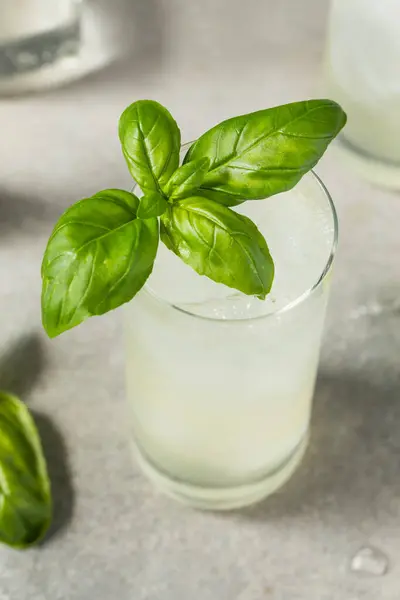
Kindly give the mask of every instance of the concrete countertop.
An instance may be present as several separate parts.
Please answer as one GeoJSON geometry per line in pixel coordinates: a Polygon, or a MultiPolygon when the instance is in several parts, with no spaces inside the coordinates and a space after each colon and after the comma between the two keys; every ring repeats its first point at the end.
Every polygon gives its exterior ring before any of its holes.
{"type": "Polygon", "coordinates": [[[316,394],[311,445],[303,465],[287,486],[262,505],[232,515],[205,514],[186,509],[155,492],[134,466],[128,445],[124,392],[122,324],[120,311],[92,320],[54,341],[47,340],[40,325],[40,262],[46,239],[56,218],[72,201],[106,187],[129,187],[130,178],[120,154],[116,125],[121,110],[134,99],[150,97],[165,103],[179,122],[187,141],[225,117],[317,94],[327,8],[326,0],[218,0],[150,0],[139,9],[139,0],[131,3],[132,19],[140,19],[135,56],[73,85],[41,95],[0,101],[0,387],[20,393],[34,413],[44,441],[54,488],[55,520],[51,535],[41,547],[21,553],[0,547],[0,600],[298,600],[398,600],[400,577],[400,524],[400,288],[400,195],[375,189],[347,169],[332,150],[317,169],[335,198],[341,223],[341,238],[316,394]],[[351,556],[365,544],[373,544],[390,556],[390,570],[383,578],[363,577],[348,570],[351,556]]]}

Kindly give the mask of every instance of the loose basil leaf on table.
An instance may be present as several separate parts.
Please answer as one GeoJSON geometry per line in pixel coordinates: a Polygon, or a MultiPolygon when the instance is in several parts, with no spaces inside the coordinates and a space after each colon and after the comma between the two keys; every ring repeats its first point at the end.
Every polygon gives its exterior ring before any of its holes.
{"type": "Polygon", "coordinates": [[[209,159],[206,157],[205,157],[189,162],[181,166],[172,176],[169,182],[166,190],[167,194],[172,200],[187,197],[193,194],[203,181],[208,170],[210,163],[209,159]]]}
{"type": "Polygon", "coordinates": [[[190,197],[170,205],[167,212],[161,219],[161,237],[165,245],[198,273],[206,276],[218,283],[222,283],[249,295],[256,295],[264,299],[270,290],[274,274],[274,264],[269,252],[265,239],[251,220],[218,203],[203,197],[190,197]]]}
{"type": "Polygon", "coordinates": [[[179,128],[168,110],[158,103],[150,100],[140,100],[127,107],[120,117],[119,126],[119,136],[124,156],[128,165],[129,171],[144,193],[153,192],[162,193],[170,178],[179,165],[179,158],[181,138],[179,128]]]}
{"type": "Polygon", "coordinates": [[[158,193],[154,192],[149,194],[144,195],[140,200],[139,207],[137,211],[137,218],[144,219],[158,217],[165,213],[168,205],[166,199],[158,193]]]}
{"type": "Polygon", "coordinates": [[[331,100],[309,100],[275,107],[230,119],[219,124],[201,136],[190,148],[184,160],[187,163],[206,156],[210,159],[210,167],[200,188],[200,193],[227,206],[234,206],[246,200],[262,199],[288,190],[294,187],[305,173],[311,170],[322,156],[329,144],[346,123],[346,116],[340,106],[331,100]]]}
{"type": "Polygon", "coordinates": [[[0,541],[15,548],[23,549],[39,541],[43,538],[50,524],[52,515],[52,502],[50,485],[40,440],[33,420],[26,406],[16,397],[0,391],[0,541]]]}
{"type": "Polygon", "coordinates": [[[58,221],[48,243],[42,265],[42,319],[44,327],[50,337],[54,337],[80,323],[88,317],[105,313],[130,300],[141,289],[152,270],[158,246],[159,234],[157,218],[143,220],[136,218],[140,200],[129,192],[113,189],[100,192],[71,206],[58,221]]]}

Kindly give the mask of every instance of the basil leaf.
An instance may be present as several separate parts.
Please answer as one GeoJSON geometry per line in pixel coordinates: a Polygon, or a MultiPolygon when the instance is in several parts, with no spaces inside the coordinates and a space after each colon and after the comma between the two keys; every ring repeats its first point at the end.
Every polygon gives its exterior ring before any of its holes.
{"type": "Polygon", "coordinates": [[[179,165],[180,141],[180,130],[169,112],[157,102],[148,100],[141,100],[132,104],[122,113],[119,123],[119,135],[123,153],[128,165],[129,171],[144,193],[151,192],[162,192],[169,179],[179,165]]]}
{"type": "Polygon", "coordinates": [[[51,490],[45,461],[42,450],[40,439],[33,420],[26,406],[18,398],[0,391],[0,541],[15,548],[25,548],[39,541],[45,534],[51,522],[52,510],[51,490]]]}
{"type": "Polygon", "coordinates": [[[214,201],[201,197],[190,197],[169,206],[167,213],[162,218],[161,237],[164,243],[199,274],[249,295],[258,295],[263,300],[270,290],[274,274],[274,265],[264,238],[251,220],[214,201]]]}
{"type": "Polygon", "coordinates": [[[80,323],[88,317],[105,313],[130,300],[142,287],[152,270],[157,250],[159,235],[157,218],[142,220],[136,218],[140,200],[131,193],[119,190],[104,190],[71,206],[58,221],[47,245],[42,266],[43,287],[42,292],[42,317],[44,328],[50,337],[54,337],[80,323]]]}
{"type": "Polygon", "coordinates": [[[187,197],[193,194],[202,183],[209,167],[210,163],[209,159],[206,156],[183,165],[175,171],[168,184],[167,189],[167,195],[172,199],[177,199],[187,197]]]}
{"type": "Polygon", "coordinates": [[[165,213],[167,208],[168,204],[164,197],[159,194],[156,192],[144,195],[140,200],[139,207],[137,211],[137,218],[144,219],[154,218],[160,216],[165,213]]]}
{"type": "Polygon", "coordinates": [[[207,197],[229,206],[237,205],[245,200],[262,199],[290,189],[295,186],[304,174],[313,168],[325,151],[328,145],[346,123],[346,116],[340,106],[331,100],[310,100],[275,107],[230,119],[219,124],[200,137],[189,150],[184,160],[185,163],[207,156],[210,160],[210,167],[201,187],[207,197]]]}

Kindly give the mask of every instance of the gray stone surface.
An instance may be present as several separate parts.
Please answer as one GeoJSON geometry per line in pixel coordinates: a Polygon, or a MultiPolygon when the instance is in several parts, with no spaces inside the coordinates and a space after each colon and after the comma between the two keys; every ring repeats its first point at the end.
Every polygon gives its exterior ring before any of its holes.
{"type": "Polygon", "coordinates": [[[55,219],[70,202],[105,187],[128,186],[130,179],[120,155],[116,133],[117,117],[128,102],[148,96],[167,104],[181,125],[187,140],[219,120],[233,114],[317,94],[327,0],[227,0],[194,2],[186,0],[147,0],[151,11],[141,11],[142,50],[129,60],[70,87],[39,96],[0,102],[0,385],[20,393],[36,415],[50,465],[55,495],[55,521],[51,537],[39,548],[19,553],[0,547],[0,600],[187,600],[377,600],[398,600],[400,575],[400,326],[399,195],[374,189],[345,168],[332,150],[318,169],[332,193],[341,219],[341,240],[316,393],[312,444],[302,467],[281,492],[260,506],[233,515],[204,514],[186,509],[157,494],[140,475],[129,453],[124,396],[122,321],[119,311],[88,323],[52,342],[41,331],[39,308],[39,267],[45,240],[55,219]],[[364,544],[378,547],[390,557],[390,570],[383,578],[366,578],[350,571],[350,559],[364,544]]]}

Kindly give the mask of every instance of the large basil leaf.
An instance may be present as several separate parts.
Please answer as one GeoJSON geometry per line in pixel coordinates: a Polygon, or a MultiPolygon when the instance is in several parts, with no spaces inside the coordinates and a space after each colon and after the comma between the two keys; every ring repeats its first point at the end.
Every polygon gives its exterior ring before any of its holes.
{"type": "Polygon", "coordinates": [[[219,124],[204,134],[191,146],[183,162],[187,163],[205,156],[210,159],[210,167],[201,186],[206,196],[226,205],[231,206],[239,204],[245,200],[260,199],[288,190],[295,186],[304,174],[314,167],[325,151],[328,145],[346,123],[346,116],[340,106],[331,100],[310,100],[275,107],[230,119],[219,124]]]}
{"type": "Polygon", "coordinates": [[[26,406],[14,396],[0,392],[0,541],[16,548],[25,548],[37,542],[44,536],[51,522],[52,510],[51,490],[45,462],[39,437],[33,420],[26,406]]]}
{"type": "Polygon", "coordinates": [[[274,265],[265,240],[253,222],[249,219],[214,201],[201,197],[191,197],[172,204],[162,218],[161,236],[164,243],[199,274],[205,275],[216,282],[221,283],[250,295],[256,295],[263,299],[270,290],[274,274],[274,265]]]}
{"type": "Polygon", "coordinates": [[[47,245],[42,266],[43,287],[42,292],[42,318],[44,327],[49,336],[53,337],[77,325],[88,317],[105,313],[130,300],[142,287],[152,270],[157,250],[159,235],[157,218],[143,220],[137,219],[138,198],[131,193],[119,190],[105,190],[70,207],[58,221],[47,245]]]}
{"type": "Polygon", "coordinates": [[[209,167],[210,161],[206,156],[183,165],[174,173],[169,182],[167,188],[167,194],[173,200],[190,196],[196,191],[203,181],[209,167]]]}
{"type": "Polygon", "coordinates": [[[137,218],[144,219],[152,218],[160,216],[165,213],[168,205],[166,199],[160,194],[156,192],[144,195],[140,200],[140,203],[137,212],[137,218]]]}
{"type": "Polygon", "coordinates": [[[180,141],[180,130],[168,110],[155,101],[141,100],[132,104],[122,113],[119,123],[119,136],[126,161],[131,174],[144,193],[151,192],[162,192],[171,176],[179,165],[180,141]]]}

